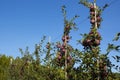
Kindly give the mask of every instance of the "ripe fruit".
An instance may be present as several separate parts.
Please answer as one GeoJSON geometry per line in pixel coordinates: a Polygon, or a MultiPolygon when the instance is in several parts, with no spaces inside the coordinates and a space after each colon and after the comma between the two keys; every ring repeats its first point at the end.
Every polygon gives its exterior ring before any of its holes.
{"type": "Polygon", "coordinates": [[[72,59],[70,55],[69,57],[68,55],[67,60],[71,60],[72,59]]]}
{"type": "Polygon", "coordinates": [[[90,15],[93,16],[95,15],[95,12],[91,11],[93,12],[90,12],[90,15]]]}
{"type": "Polygon", "coordinates": [[[93,19],[91,19],[90,22],[91,24],[95,24],[95,20],[93,19]]]}
{"type": "Polygon", "coordinates": [[[91,6],[90,7],[90,11],[94,11],[95,9],[93,5],[91,6]]]}
{"type": "Polygon", "coordinates": [[[97,22],[100,22],[101,21],[101,17],[99,15],[97,18],[97,22]]]}
{"type": "Polygon", "coordinates": [[[70,38],[69,36],[68,36],[69,35],[65,36],[68,41],[70,38]]]}
{"type": "Polygon", "coordinates": [[[58,48],[62,47],[61,46],[61,44],[59,43],[55,46],[58,48]]]}
{"type": "Polygon", "coordinates": [[[69,42],[70,37],[68,35],[64,35],[62,38],[62,40],[64,43],[66,39],[66,42],[69,42]]]}
{"type": "Polygon", "coordinates": [[[65,48],[64,49],[63,47],[62,52],[65,53],[65,48]]]}
{"type": "Polygon", "coordinates": [[[65,36],[63,36],[62,39],[63,43],[65,40],[65,36]]]}
{"type": "Polygon", "coordinates": [[[86,42],[89,43],[92,41],[89,39],[87,39],[86,42]]]}
{"type": "Polygon", "coordinates": [[[60,54],[58,57],[59,60],[62,58],[60,54]]]}
{"type": "Polygon", "coordinates": [[[89,36],[93,36],[94,34],[93,30],[92,32],[91,30],[89,33],[89,36]]]}
{"type": "Polygon", "coordinates": [[[85,47],[89,47],[94,46],[95,47],[99,45],[100,45],[101,36],[100,36],[99,32],[96,32],[90,31],[87,37],[82,41],[82,45],[85,47]]]}
{"type": "Polygon", "coordinates": [[[84,39],[82,43],[82,45],[86,47],[91,45],[91,40],[89,39],[84,39]]]}
{"type": "Polygon", "coordinates": [[[96,39],[93,41],[93,46],[97,46],[100,45],[100,40],[96,39]]]}
{"type": "Polygon", "coordinates": [[[66,44],[64,43],[63,42],[62,47],[65,48],[66,44]]]}
{"type": "Polygon", "coordinates": [[[82,44],[83,46],[87,46],[87,41],[85,40],[83,40],[82,44]]]}

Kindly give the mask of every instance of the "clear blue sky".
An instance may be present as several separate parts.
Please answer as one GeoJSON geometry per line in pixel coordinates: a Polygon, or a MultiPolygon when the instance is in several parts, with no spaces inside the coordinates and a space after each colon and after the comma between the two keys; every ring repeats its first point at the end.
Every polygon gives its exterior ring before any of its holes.
{"type": "MultiPolygon", "coordinates": [[[[77,31],[73,31],[71,32],[71,36],[73,37],[70,43],[72,45],[76,47],[80,47],[81,46],[76,46],[76,40],[80,39],[82,38],[78,35],[81,33],[85,33],[84,32],[88,33],[90,29],[90,24],[88,19],[84,21],[89,15],[89,9],[88,9],[82,5],[80,5],[78,4],[79,0],[0,0],[0,53],[5,54],[9,56],[15,56],[13,57],[19,56],[21,55],[19,51],[19,48],[21,48],[25,49],[26,46],[29,46],[30,50],[33,52],[34,45],[37,43],[39,43],[43,35],[50,36],[51,36],[51,40],[52,42],[56,41],[60,41],[62,39],[60,39],[62,35],[63,31],[63,17],[61,11],[61,7],[62,5],[66,5],[67,9],[67,17],[70,18],[74,16],[76,14],[80,16],[76,21],[77,25],[77,27],[80,29],[77,31]]],[[[102,17],[103,17],[103,21],[101,27],[99,31],[103,37],[103,41],[101,43],[101,47],[103,54],[105,50],[107,46],[107,45],[112,39],[117,32],[120,32],[120,1],[117,0],[97,0],[97,4],[100,6],[102,6],[106,3],[110,3],[111,1],[115,2],[113,4],[104,11],[102,17]]],[[[114,52],[113,52],[113,54],[119,54],[114,52]]],[[[94,0],[90,0],[88,1],[92,1],[94,0]]],[[[116,44],[120,44],[120,41],[119,43],[116,44]]]]}

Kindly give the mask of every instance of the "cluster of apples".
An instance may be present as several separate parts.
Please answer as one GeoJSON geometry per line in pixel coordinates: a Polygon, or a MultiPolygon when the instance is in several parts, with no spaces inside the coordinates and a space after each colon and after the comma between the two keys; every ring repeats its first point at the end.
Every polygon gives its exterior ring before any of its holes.
{"type": "Polygon", "coordinates": [[[91,7],[90,5],[90,23],[93,25],[95,25],[96,22],[97,24],[98,29],[101,23],[102,19],[100,16],[101,14],[100,9],[96,8],[92,5],[91,7]],[[96,21],[95,19],[96,17],[96,21]],[[96,16],[95,17],[95,15],[96,15],[96,16]]]}
{"type": "Polygon", "coordinates": [[[68,53],[69,46],[67,46],[68,44],[67,43],[69,42],[70,38],[69,34],[71,29],[71,27],[68,23],[64,28],[64,35],[62,37],[62,41],[63,43],[62,44],[58,43],[57,46],[59,54],[58,53],[57,60],[60,66],[66,65],[65,64],[65,59],[67,60],[67,64],[70,64],[72,62],[72,58],[68,53]],[[67,57],[65,58],[65,54],[67,54],[67,57]],[[66,51],[67,49],[67,53],[66,51]]]}
{"type": "MultiPolygon", "coordinates": [[[[57,60],[59,66],[61,66],[65,65],[65,56],[66,52],[64,51],[66,51],[66,47],[65,44],[62,44],[62,45],[59,43],[56,45],[58,49],[57,60]]],[[[67,58],[67,62],[68,64],[72,62],[72,57],[69,55],[68,54],[66,60],[67,58]]]]}
{"type": "Polygon", "coordinates": [[[70,39],[69,32],[70,34],[71,26],[67,24],[64,28],[64,34],[62,38],[63,43],[67,42],[68,43],[70,39]]]}
{"type": "Polygon", "coordinates": [[[82,42],[82,45],[85,47],[91,47],[89,48],[94,47],[101,45],[100,44],[101,39],[101,35],[100,35],[98,31],[97,33],[97,30],[99,27],[101,23],[102,19],[100,16],[101,14],[101,10],[97,7],[96,7],[93,5],[91,5],[90,8],[90,23],[92,24],[92,28],[90,29],[92,29],[89,33],[84,39],[82,42]],[[96,24],[97,24],[97,25],[96,26],[96,24]]]}
{"type": "Polygon", "coordinates": [[[68,44],[70,38],[69,35],[65,35],[62,37],[62,41],[65,42],[65,39],[68,44]]]}
{"type": "Polygon", "coordinates": [[[91,46],[95,47],[100,45],[101,35],[100,36],[99,32],[97,32],[91,31],[85,38],[82,42],[82,45],[85,47],[91,47],[91,46]]]}

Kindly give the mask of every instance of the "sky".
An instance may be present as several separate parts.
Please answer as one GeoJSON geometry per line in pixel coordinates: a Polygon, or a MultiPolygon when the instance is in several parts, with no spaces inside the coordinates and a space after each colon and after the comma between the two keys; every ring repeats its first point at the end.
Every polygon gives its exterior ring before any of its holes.
{"type": "MultiPolygon", "coordinates": [[[[90,29],[91,25],[90,24],[89,19],[85,19],[89,16],[89,9],[84,6],[80,4],[78,4],[79,0],[0,0],[0,54],[4,54],[9,56],[13,56],[16,57],[21,55],[20,51],[19,53],[19,48],[22,48],[24,51],[27,45],[28,46],[30,51],[33,52],[34,52],[34,47],[37,42],[38,44],[43,36],[43,35],[47,36],[47,40],[50,35],[51,39],[51,43],[52,42],[60,41],[63,33],[64,24],[63,19],[63,15],[61,11],[61,6],[64,5],[66,6],[67,14],[67,18],[70,19],[75,15],[79,15],[80,17],[77,19],[75,21],[79,29],[76,31],[71,31],[71,34],[72,38],[70,42],[71,46],[72,44],[73,46],[81,49],[82,48],[80,45],[76,45],[77,42],[75,41],[81,39],[80,33],[88,33],[90,29]]],[[[112,4],[107,8],[105,10],[102,14],[103,20],[101,27],[99,30],[100,34],[102,35],[103,39],[101,43],[101,49],[103,53],[104,53],[108,43],[112,40],[117,32],[120,32],[120,26],[119,28],[120,22],[120,1],[118,0],[97,0],[97,5],[102,6],[103,6],[107,3],[108,3],[112,4]]],[[[119,54],[115,52],[113,52],[109,55],[117,54],[119,54]]],[[[118,44],[120,44],[120,42],[115,43],[118,44]]],[[[94,0],[90,0],[88,1],[92,1],[94,0]]]]}

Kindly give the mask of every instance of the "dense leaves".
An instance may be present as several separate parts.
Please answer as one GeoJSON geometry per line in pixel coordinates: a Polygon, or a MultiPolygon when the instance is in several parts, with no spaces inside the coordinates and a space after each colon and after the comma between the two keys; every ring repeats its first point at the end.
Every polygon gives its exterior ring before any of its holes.
{"type": "MultiPolygon", "coordinates": [[[[106,53],[102,53],[101,50],[100,45],[102,38],[102,37],[98,31],[99,28],[102,20],[102,11],[108,6],[106,5],[101,9],[96,5],[86,0],[80,0],[80,4],[82,4],[87,7],[90,11],[90,21],[91,25],[90,32],[87,33],[82,35],[84,37],[78,41],[81,43],[84,48],[83,49],[75,48],[71,45],[70,46],[69,42],[72,37],[72,35],[70,35],[70,33],[72,29],[76,29],[74,20],[79,17],[75,15],[71,20],[67,20],[65,6],[62,6],[62,10],[64,18],[64,29],[63,34],[61,37],[61,41],[52,43],[46,41],[46,37],[45,36],[41,39],[40,43],[35,45],[35,48],[33,52],[29,52],[29,48],[27,46],[25,51],[23,51],[20,47],[19,51],[20,50],[22,56],[20,58],[19,56],[15,58],[6,56],[7,55],[0,55],[0,80],[119,80],[120,78],[119,76],[120,74],[116,72],[117,73],[113,73],[112,70],[114,68],[119,72],[120,70],[120,69],[119,65],[113,64],[110,60],[108,56],[112,50],[119,52],[120,52],[120,44],[116,45],[114,43],[110,43],[108,44],[108,48],[106,49],[106,53]]],[[[118,64],[120,61],[120,56],[118,55],[113,55],[112,57],[118,64]]],[[[118,41],[119,39],[120,33],[117,33],[115,39],[114,37],[113,42],[118,41]]]]}

